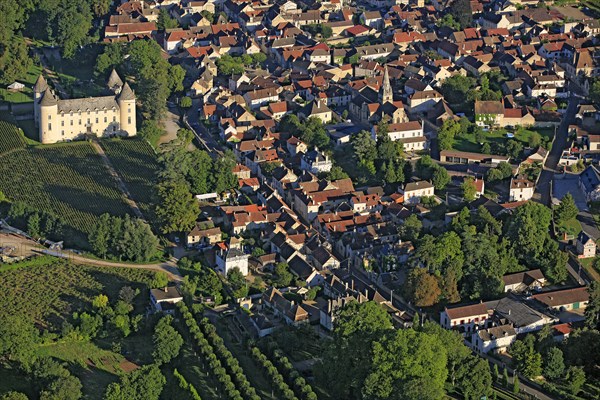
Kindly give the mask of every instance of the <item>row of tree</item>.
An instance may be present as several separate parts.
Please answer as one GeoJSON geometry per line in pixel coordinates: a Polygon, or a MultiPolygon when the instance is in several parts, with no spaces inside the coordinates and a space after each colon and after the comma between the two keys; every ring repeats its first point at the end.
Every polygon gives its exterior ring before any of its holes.
{"type": "Polygon", "coordinates": [[[294,388],[294,390],[299,398],[306,400],[317,400],[317,396],[310,385],[306,381],[293,366],[289,360],[280,349],[273,349],[272,356],[279,371],[282,371],[282,374],[286,379],[289,385],[294,388]]]}
{"type": "Polygon", "coordinates": [[[207,320],[203,318],[202,325],[202,330],[198,325],[194,316],[189,310],[184,302],[178,302],[177,307],[183,318],[191,336],[196,341],[196,345],[217,380],[222,386],[225,392],[230,399],[239,400],[259,400],[260,398],[247,379],[238,362],[224,345],[222,339],[216,334],[216,330],[212,324],[207,320]],[[241,393],[245,393],[243,397],[241,393]]]}
{"type": "Polygon", "coordinates": [[[290,386],[286,383],[284,378],[275,365],[271,362],[267,356],[260,351],[256,346],[251,349],[251,353],[255,361],[259,363],[261,367],[267,374],[271,380],[273,384],[280,394],[282,399],[289,400],[298,400],[290,386]]]}

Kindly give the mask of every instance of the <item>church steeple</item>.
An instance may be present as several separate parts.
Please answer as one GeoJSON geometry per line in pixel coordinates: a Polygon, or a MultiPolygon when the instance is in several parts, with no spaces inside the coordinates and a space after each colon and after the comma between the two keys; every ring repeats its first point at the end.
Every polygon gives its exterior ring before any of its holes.
{"type": "Polygon", "coordinates": [[[385,67],[382,85],[379,92],[379,101],[383,104],[387,102],[393,102],[393,92],[390,81],[387,64],[385,67]]]}

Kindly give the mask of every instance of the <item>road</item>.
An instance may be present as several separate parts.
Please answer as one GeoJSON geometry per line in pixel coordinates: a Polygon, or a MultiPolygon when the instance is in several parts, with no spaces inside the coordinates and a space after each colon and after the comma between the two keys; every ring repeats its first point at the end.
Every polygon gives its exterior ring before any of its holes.
{"type": "Polygon", "coordinates": [[[194,133],[198,141],[211,156],[215,159],[223,156],[223,150],[221,146],[214,138],[203,124],[199,120],[199,114],[198,110],[200,105],[200,101],[194,98],[192,106],[184,117],[184,121],[194,133]]]}
{"type": "Polygon", "coordinates": [[[576,110],[579,103],[579,99],[573,96],[569,100],[568,106],[563,118],[557,130],[552,147],[549,153],[540,176],[536,189],[536,199],[547,206],[551,206],[552,189],[551,184],[563,150],[567,147],[568,141],[568,126],[574,122],[576,110]]]}

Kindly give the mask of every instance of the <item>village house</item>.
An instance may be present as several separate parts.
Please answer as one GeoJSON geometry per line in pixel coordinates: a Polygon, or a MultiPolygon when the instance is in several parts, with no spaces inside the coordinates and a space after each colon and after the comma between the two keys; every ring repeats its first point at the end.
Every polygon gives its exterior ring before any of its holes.
{"type": "Polygon", "coordinates": [[[590,237],[587,233],[582,230],[579,234],[576,241],[576,247],[579,258],[590,258],[596,256],[596,243],[594,239],[590,237]]]}
{"type": "Polygon", "coordinates": [[[418,181],[416,182],[410,182],[406,184],[403,188],[399,188],[399,192],[404,196],[404,202],[408,204],[416,204],[420,203],[422,197],[430,196],[434,196],[434,187],[432,183],[428,181],[418,181]]]}
{"type": "Polygon", "coordinates": [[[170,314],[174,314],[175,310],[175,304],[181,301],[183,301],[183,297],[178,287],[176,286],[167,286],[167,287],[155,289],[150,289],[150,296],[151,304],[153,309],[158,312],[162,312],[170,314]]]}
{"type": "Polygon", "coordinates": [[[546,280],[540,269],[526,271],[510,274],[503,276],[504,292],[522,292],[530,290],[534,290],[538,291],[545,285],[546,280]]]}
{"type": "Polygon", "coordinates": [[[533,197],[535,189],[535,183],[531,181],[525,176],[518,176],[512,178],[510,183],[509,198],[510,201],[525,201],[529,200],[533,197]]]}
{"type": "Polygon", "coordinates": [[[559,290],[537,294],[532,296],[532,298],[545,306],[549,309],[560,312],[563,311],[574,311],[578,310],[581,311],[586,308],[589,300],[589,294],[586,287],[580,287],[576,288],[559,290]]]}

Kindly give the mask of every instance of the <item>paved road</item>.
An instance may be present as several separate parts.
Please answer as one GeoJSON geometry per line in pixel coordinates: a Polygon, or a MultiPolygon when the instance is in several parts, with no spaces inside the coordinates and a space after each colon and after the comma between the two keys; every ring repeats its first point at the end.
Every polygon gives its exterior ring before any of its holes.
{"type": "Polygon", "coordinates": [[[188,126],[194,133],[198,141],[208,152],[215,159],[223,155],[223,150],[221,146],[214,138],[203,124],[199,120],[199,114],[198,109],[200,105],[200,101],[194,98],[192,106],[184,117],[184,123],[188,124],[188,126]]]}
{"type": "Polygon", "coordinates": [[[536,189],[536,199],[547,206],[551,206],[551,183],[563,150],[567,147],[568,141],[568,126],[574,122],[576,110],[580,100],[575,97],[571,97],[566,111],[560,125],[557,130],[552,148],[549,153],[540,176],[536,189]]]}

